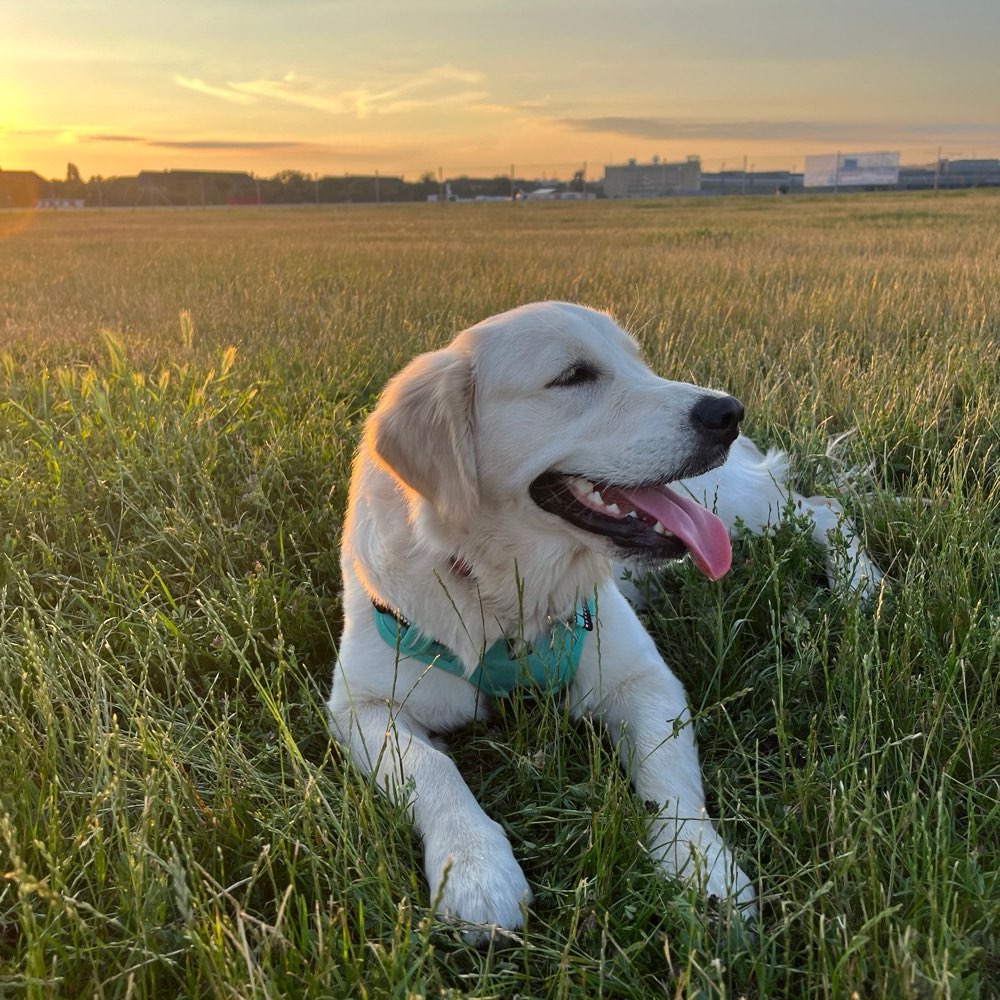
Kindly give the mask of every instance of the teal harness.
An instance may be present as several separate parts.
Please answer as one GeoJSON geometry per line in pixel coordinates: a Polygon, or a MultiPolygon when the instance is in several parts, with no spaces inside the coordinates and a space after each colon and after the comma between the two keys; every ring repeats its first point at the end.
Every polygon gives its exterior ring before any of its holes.
{"type": "Polygon", "coordinates": [[[590,601],[579,602],[573,619],[554,623],[550,631],[531,643],[503,638],[494,643],[486,652],[470,676],[454,653],[441,643],[421,633],[417,627],[397,612],[373,600],[375,625],[381,638],[397,651],[400,660],[411,659],[466,679],[486,695],[498,697],[507,696],[518,686],[544,691],[558,691],[572,682],[577,669],[587,633],[593,630],[593,610],[590,601]]]}

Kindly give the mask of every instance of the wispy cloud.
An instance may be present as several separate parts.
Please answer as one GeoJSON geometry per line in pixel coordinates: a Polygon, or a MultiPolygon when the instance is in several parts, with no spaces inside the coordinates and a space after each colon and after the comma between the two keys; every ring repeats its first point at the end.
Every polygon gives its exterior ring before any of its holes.
{"type": "Polygon", "coordinates": [[[282,79],[266,79],[229,83],[232,92],[244,98],[251,103],[255,103],[262,99],[283,102],[288,104],[334,115],[350,113],[351,108],[341,95],[324,91],[320,85],[297,79],[294,74],[289,73],[282,79]]]}
{"type": "Polygon", "coordinates": [[[321,142],[307,139],[278,139],[264,140],[229,136],[221,137],[192,136],[186,137],[169,137],[143,134],[101,131],[96,126],[77,126],[43,129],[16,129],[0,125],[0,135],[23,136],[44,140],[50,144],[70,140],[95,146],[105,144],[143,148],[219,152],[278,152],[289,151],[304,154],[336,155],[339,160],[355,161],[369,165],[387,156],[417,157],[421,154],[424,145],[397,141],[395,137],[381,142],[359,143],[346,136],[321,142]]]}
{"type": "Polygon", "coordinates": [[[190,140],[148,140],[147,145],[171,149],[210,150],[244,150],[249,151],[272,150],[289,150],[307,148],[312,144],[295,141],[264,141],[192,139],[190,140]]]}
{"type": "Polygon", "coordinates": [[[886,141],[927,140],[931,138],[986,133],[996,129],[996,124],[976,123],[905,123],[789,120],[695,121],[655,117],[599,116],[600,117],[554,119],[554,124],[580,132],[612,134],[639,139],[665,141],[692,139],[764,141],[773,140],[803,141],[807,140],[886,141]]]}
{"type": "Polygon", "coordinates": [[[241,105],[246,105],[254,103],[253,96],[225,87],[218,87],[207,84],[199,78],[191,78],[180,75],[175,75],[174,80],[178,85],[186,89],[241,105]]]}
{"type": "Polygon", "coordinates": [[[408,113],[414,110],[439,105],[451,105],[481,101],[488,95],[484,90],[454,90],[452,86],[468,87],[483,83],[483,76],[480,72],[458,69],[447,64],[427,71],[387,89],[374,92],[364,88],[351,92],[355,112],[361,117],[366,117],[370,114],[408,113]]]}
{"type": "Polygon", "coordinates": [[[90,133],[80,137],[86,142],[131,144],[156,148],[197,150],[240,151],[275,151],[311,148],[312,144],[293,140],[258,140],[193,138],[189,139],[168,139],[137,135],[100,133],[90,133]]]}
{"type": "Polygon", "coordinates": [[[407,114],[419,109],[480,104],[489,94],[482,87],[484,76],[477,71],[442,64],[405,79],[381,86],[362,85],[344,88],[322,79],[307,77],[291,72],[280,78],[267,78],[244,81],[230,81],[223,85],[208,84],[198,78],[175,76],[175,82],[182,87],[212,97],[244,105],[270,101],[280,102],[335,116],[340,115],[363,119],[373,116],[407,114]]]}
{"type": "Polygon", "coordinates": [[[131,135],[115,133],[91,133],[83,137],[85,141],[92,141],[106,143],[121,143],[125,144],[134,143],[142,143],[146,141],[141,137],[131,135]]]}

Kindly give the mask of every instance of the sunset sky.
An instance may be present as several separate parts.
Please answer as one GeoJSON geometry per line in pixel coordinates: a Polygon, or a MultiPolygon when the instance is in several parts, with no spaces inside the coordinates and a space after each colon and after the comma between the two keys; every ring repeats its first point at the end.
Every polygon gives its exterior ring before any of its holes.
{"type": "Polygon", "coordinates": [[[33,169],[47,177],[63,177],[71,160],[85,177],[169,168],[234,169],[270,175],[284,168],[327,174],[382,172],[414,179],[424,171],[482,174],[568,175],[585,162],[595,178],[608,163],[659,155],[671,161],[699,154],[706,170],[742,166],[801,169],[806,153],[899,150],[904,163],[929,162],[941,148],[944,157],[1000,156],[1000,0],[617,0],[613,3],[494,0],[187,0],[139,3],[90,0],[3,0],[0,22],[0,169],[33,169]]]}

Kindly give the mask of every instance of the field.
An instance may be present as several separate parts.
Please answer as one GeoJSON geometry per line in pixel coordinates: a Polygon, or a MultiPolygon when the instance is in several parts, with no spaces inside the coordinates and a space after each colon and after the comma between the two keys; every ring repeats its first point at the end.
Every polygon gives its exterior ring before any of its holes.
{"type": "Polygon", "coordinates": [[[1000,193],[963,193],[572,205],[480,205],[0,214],[0,995],[40,997],[734,997],[997,997],[1000,973],[1000,193]],[[488,314],[544,297],[606,307],[638,335],[661,373],[726,388],[746,403],[750,436],[790,451],[799,489],[840,495],[891,583],[871,607],[831,594],[801,524],[737,543],[733,572],[713,585],[682,564],[663,573],[645,620],[690,692],[711,808],[762,893],[756,934],[653,872],[641,849],[642,812],[599,731],[567,720],[558,703],[514,698],[492,720],[449,741],[485,809],[507,828],[537,898],[523,935],[479,950],[431,917],[418,846],[405,820],[330,745],[322,715],[339,627],[338,541],[353,446],[381,384],[407,359],[488,314]]]}

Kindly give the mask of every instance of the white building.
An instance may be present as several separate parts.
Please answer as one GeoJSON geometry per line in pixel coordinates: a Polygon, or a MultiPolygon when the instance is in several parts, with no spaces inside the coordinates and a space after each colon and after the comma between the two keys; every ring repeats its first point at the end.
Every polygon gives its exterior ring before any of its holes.
{"type": "Polygon", "coordinates": [[[605,166],[604,189],[605,195],[610,198],[653,198],[674,195],[695,194],[700,191],[701,174],[700,161],[695,156],[684,162],[666,163],[655,156],[650,164],[638,164],[634,159],[622,166],[605,166]]]}

